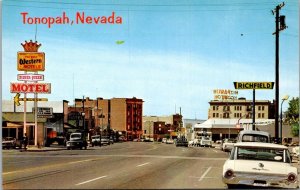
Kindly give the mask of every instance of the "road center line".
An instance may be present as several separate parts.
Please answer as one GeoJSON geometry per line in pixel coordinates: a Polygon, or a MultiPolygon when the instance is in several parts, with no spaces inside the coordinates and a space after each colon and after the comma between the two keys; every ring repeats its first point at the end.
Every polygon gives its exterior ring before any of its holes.
{"type": "Polygon", "coordinates": [[[86,159],[88,160],[83,160],[71,162],[68,163],[71,164],[83,162],[92,161],[94,159],[86,159]]]}
{"type": "Polygon", "coordinates": [[[149,164],[149,162],[135,166],[138,167],[139,167],[149,164]]]}
{"type": "Polygon", "coordinates": [[[198,181],[202,181],[202,180],[211,169],[213,167],[211,167],[207,168],[207,169],[203,174],[198,181]]]}
{"type": "Polygon", "coordinates": [[[107,177],[108,176],[103,176],[96,178],[86,181],[76,184],[77,186],[80,185],[88,183],[99,179],[107,177]]]}

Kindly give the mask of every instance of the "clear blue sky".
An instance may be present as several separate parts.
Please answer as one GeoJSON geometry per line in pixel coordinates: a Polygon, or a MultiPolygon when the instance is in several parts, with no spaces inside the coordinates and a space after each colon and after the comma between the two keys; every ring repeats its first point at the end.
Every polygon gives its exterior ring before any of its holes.
{"type": "MultiPolygon", "coordinates": [[[[2,51],[2,99],[13,99],[15,94],[10,93],[10,82],[17,82],[17,74],[22,74],[17,69],[17,51],[24,51],[20,43],[35,39],[43,45],[39,50],[46,53],[46,70],[42,72],[45,76],[45,82],[52,84],[52,93],[48,95],[38,95],[52,100],[68,100],[72,104],[74,98],[80,98],[84,95],[93,99],[97,97],[109,98],[118,97],[135,97],[144,99],[144,115],[171,115],[181,107],[183,116],[189,118],[206,119],[209,106],[208,102],[213,99],[213,89],[234,89],[233,81],[275,81],[275,38],[272,34],[275,30],[275,18],[270,11],[283,1],[271,0],[197,0],[167,1],[155,0],[147,1],[131,0],[115,1],[111,0],[97,1],[63,1],[29,0],[22,1],[10,0],[3,0],[2,5],[2,51]],[[61,24],[52,25],[50,29],[45,25],[23,24],[20,12],[27,12],[32,17],[55,17],[60,16],[65,12],[70,19],[75,19],[77,11],[93,17],[102,16],[110,16],[114,11],[116,16],[122,17],[123,24],[61,24]],[[125,41],[118,45],[115,41],[125,41]]],[[[280,97],[288,93],[291,97],[299,96],[299,2],[295,0],[288,0],[280,11],[281,15],[286,15],[286,23],[289,27],[280,33],[280,97]]],[[[275,90],[256,90],[256,99],[272,101],[275,97],[275,90]]],[[[239,90],[239,97],[252,98],[252,90],[239,90]]]]}

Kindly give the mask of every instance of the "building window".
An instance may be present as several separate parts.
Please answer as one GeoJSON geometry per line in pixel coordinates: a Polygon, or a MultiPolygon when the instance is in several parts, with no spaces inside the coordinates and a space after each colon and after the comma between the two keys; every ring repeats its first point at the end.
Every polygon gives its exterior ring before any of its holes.
{"type": "Polygon", "coordinates": [[[263,114],[262,112],[262,118],[266,117],[265,116],[264,112],[263,114]]]}
{"type": "Polygon", "coordinates": [[[219,116],[219,113],[216,113],[216,118],[220,117],[219,116]]]}
{"type": "Polygon", "coordinates": [[[266,106],[262,106],[262,110],[264,110],[264,107],[266,106]]]}
{"type": "Polygon", "coordinates": [[[234,110],[238,111],[242,110],[242,107],[240,106],[236,106],[235,105],[234,110]]]}
{"type": "Polygon", "coordinates": [[[213,118],[215,118],[215,113],[213,113],[213,118]]]}
{"type": "Polygon", "coordinates": [[[261,118],[261,113],[258,113],[258,118],[261,118]]]}
{"type": "Polygon", "coordinates": [[[214,110],[218,110],[218,106],[213,106],[213,110],[216,111],[214,110]]]}
{"type": "Polygon", "coordinates": [[[258,106],[258,110],[260,111],[261,110],[261,106],[258,106]]]}

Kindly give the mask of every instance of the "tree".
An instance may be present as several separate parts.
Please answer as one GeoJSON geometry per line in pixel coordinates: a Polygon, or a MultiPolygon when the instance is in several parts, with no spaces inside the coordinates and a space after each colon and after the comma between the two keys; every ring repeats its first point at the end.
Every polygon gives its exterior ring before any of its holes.
{"type": "Polygon", "coordinates": [[[286,120],[292,128],[292,132],[293,136],[299,136],[299,97],[295,98],[293,98],[293,99],[289,101],[289,105],[288,109],[286,113],[286,120]]]}

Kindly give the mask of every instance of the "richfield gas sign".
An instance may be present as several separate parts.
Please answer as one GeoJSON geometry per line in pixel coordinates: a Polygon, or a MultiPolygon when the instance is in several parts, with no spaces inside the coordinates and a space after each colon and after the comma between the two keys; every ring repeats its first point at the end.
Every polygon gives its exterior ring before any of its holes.
{"type": "Polygon", "coordinates": [[[41,52],[18,52],[17,57],[17,70],[20,71],[34,71],[32,72],[39,71],[44,71],[45,69],[45,53],[41,52]]]}
{"type": "Polygon", "coordinates": [[[50,94],[51,92],[51,83],[11,83],[10,88],[11,93],[41,93],[50,94]]]}

